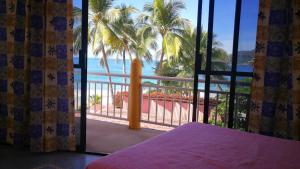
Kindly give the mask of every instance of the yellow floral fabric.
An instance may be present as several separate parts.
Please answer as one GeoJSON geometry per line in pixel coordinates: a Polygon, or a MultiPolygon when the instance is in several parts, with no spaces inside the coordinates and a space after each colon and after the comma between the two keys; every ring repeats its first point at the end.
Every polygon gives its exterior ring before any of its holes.
{"type": "Polygon", "coordinates": [[[46,152],[58,150],[75,150],[74,106],[73,75],[72,29],[73,25],[72,12],[72,0],[0,0],[0,142],[10,143],[17,146],[30,145],[32,151],[37,152],[46,152]]]}
{"type": "Polygon", "coordinates": [[[249,130],[253,132],[279,137],[298,140],[300,139],[300,0],[260,0],[260,4],[258,26],[257,34],[256,51],[254,66],[254,79],[252,85],[252,97],[251,110],[249,116],[249,130]]]}

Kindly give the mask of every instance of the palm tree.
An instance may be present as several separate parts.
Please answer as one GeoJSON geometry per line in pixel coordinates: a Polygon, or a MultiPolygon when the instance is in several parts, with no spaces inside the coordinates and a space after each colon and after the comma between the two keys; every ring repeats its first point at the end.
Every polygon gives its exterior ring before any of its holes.
{"type": "MultiPolygon", "coordinates": [[[[178,62],[182,63],[183,67],[181,73],[185,75],[185,77],[193,77],[194,69],[194,61],[196,46],[196,29],[186,29],[184,33],[183,34],[183,41],[184,39],[183,45],[180,51],[179,52],[179,57],[174,58],[178,62]]],[[[225,71],[228,67],[229,57],[225,50],[224,51],[221,47],[222,44],[218,41],[214,40],[216,39],[216,35],[215,34],[213,38],[212,51],[212,69],[214,70],[225,71]]],[[[206,58],[207,44],[208,36],[207,32],[201,31],[200,48],[200,54],[202,57],[202,66],[201,64],[202,69],[204,69],[206,64],[206,58]]]]}
{"type": "Polygon", "coordinates": [[[159,63],[157,67],[157,72],[162,68],[165,55],[168,57],[173,56],[178,56],[180,49],[182,45],[181,41],[182,37],[182,33],[184,32],[185,28],[190,27],[190,21],[181,17],[179,12],[186,7],[183,2],[179,0],[154,0],[152,4],[147,3],[144,7],[145,13],[140,16],[139,21],[144,25],[145,29],[152,29],[152,32],[159,34],[162,40],[161,45],[160,56],[159,63]]]}
{"type": "MultiPolygon", "coordinates": [[[[139,27],[132,18],[130,15],[138,11],[134,7],[130,6],[121,5],[120,7],[116,7],[116,9],[119,9],[120,13],[118,20],[117,20],[110,25],[114,33],[115,40],[109,44],[108,52],[111,54],[116,54],[118,61],[118,56],[122,56],[123,68],[123,73],[126,74],[126,54],[128,54],[131,62],[134,57],[141,59],[144,58],[148,62],[152,62],[152,56],[149,49],[155,49],[155,37],[150,32],[144,31],[143,27],[139,27]]],[[[124,82],[126,83],[126,78],[124,78],[124,82]]]]}
{"type": "MultiPolygon", "coordinates": [[[[191,78],[194,76],[195,68],[194,62],[195,62],[196,38],[196,29],[186,29],[182,34],[182,46],[179,52],[178,57],[170,57],[166,63],[158,74],[164,76],[188,77],[191,78]]],[[[213,46],[212,53],[212,70],[221,70],[225,71],[228,67],[229,57],[227,53],[220,47],[221,43],[215,40],[217,36],[214,36],[213,46]]],[[[202,57],[202,63],[201,67],[205,69],[206,61],[206,57],[207,41],[208,35],[207,37],[207,32],[201,31],[200,49],[200,53],[202,57]]],[[[181,86],[186,85],[185,87],[191,87],[188,83],[181,84],[177,83],[172,85],[177,85],[181,86]]],[[[223,79],[222,77],[218,76],[212,76],[213,79],[223,79]]]]}
{"type": "Polygon", "coordinates": [[[82,35],[81,37],[82,29],[81,21],[82,19],[82,10],[80,8],[76,7],[74,7],[73,10],[74,25],[73,34],[74,39],[73,40],[73,52],[74,54],[78,54],[80,49],[81,49],[82,45],[82,35]]]}
{"type": "MultiPolygon", "coordinates": [[[[111,25],[115,33],[118,40],[114,41],[114,43],[110,49],[111,53],[116,53],[122,56],[123,64],[123,73],[126,74],[126,64],[125,62],[126,58],[126,54],[128,54],[131,62],[133,58],[133,56],[140,59],[144,58],[148,62],[152,62],[152,55],[150,49],[156,50],[156,37],[154,33],[137,24],[134,23],[136,22],[132,19],[131,14],[137,12],[136,8],[129,6],[122,5],[116,8],[120,10],[120,16],[118,20],[111,25]]],[[[124,78],[124,82],[126,83],[126,78],[124,78]]]]}
{"type": "MultiPolygon", "coordinates": [[[[109,47],[110,53],[118,54],[117,55],[117,61],[119,55],[122,56],[123,72],[125,74],[127,74],[126,69],[126,53],[128,53],[131,62],[133,58],[132,53],[133,51],[129,48],[132,44],[136,43],[136,38],[135,23],[131,16],[134,13],[138,11],[135,8],[131,6],[127,6],[122,4],[121,6],[115,8],[120,11],[120,15],[118,20],[117,20],[111,24],[113,30],[115,34],[113,35],[117,38],[116,39],[113,43],[110,44],[110,49],[109,47]]],[[[126,77],[124,77],[124,83],[128,83],[126,81],[126,77]]]]}
{"type": "Polygon", "coordinates": [[[153,55],[150,50],[155,51],[157,50],[157,41],[156,43],[157,38],[156,33],[152,31],[149,27],[145,27],[142,25],[137,24],[135,31],[136,33],[136,43],[133,43],[130,47],[133,52],[138,58],[143,59],[141,58],[145,59],[146,62],[151,63],[153,60],[153,55]]]}
{"type": "MultiPolygon", "coordinates": [[[[118,40],[113,29],[111,25],[120,18],[120,10],[112,7],[113,0],[89,0],[89,12],[88,35],[88,40],[89,46],[92,46],[93,54],[97,56],[101,55],[100,64],[105,67],[107,73],[110,74],[110,71],[108,63],[108,57],[107,48],[114,45],[117,40],[118,40]]],[[[77,20],[81,18],[82,11],[78,8],[74,8],[73,14],[74,18],[75,27],[73,32],[74,36],[74,53],[78,52],[81,46],[81,27],[80,21],[77,20]],[[80,23],[77,26],[76,23],[80,23]]],[[[109,86],[112,98],[114,95],[111,76],[108,76],[109,82],[109,86]]]]}

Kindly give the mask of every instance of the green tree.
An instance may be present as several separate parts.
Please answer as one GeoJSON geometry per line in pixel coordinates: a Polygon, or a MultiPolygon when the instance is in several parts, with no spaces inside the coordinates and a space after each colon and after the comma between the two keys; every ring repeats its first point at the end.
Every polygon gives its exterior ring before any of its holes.
{"type": "MultiPolygon", "coordinates": [[[[118,38],[112,28],[112,24],[117,21],[120,17],[121,13],[120,9],[112,8],[112,4],[114,0],[90,0],[89,5],[88,36],[88,43],[92,48],[94,55],[99,56],[101,53],[101,60],[100,58],[101,65],[105,67],[107,73],[110,74],[110,69],[108,63],[108,58],[109,56],[107,52],[107,48],[111,46],[115,45],[118,40],[118,38]]],[[[75,27],[73,32],[74,36],[74,51],[75,53],[79,51],[81,46],[81,32],[82,26],[80,22],[82,11],[78,8],[74,8],[73,14],[74,18],[75,27]]],[[[111,76],[108,76],[111,95],[113,98],[113,93],[112,81],[111,76]]]]}
{"type": "MultiPolygon", "coordinates": [[[[152,62],[152,55],[149,49],[156,49],[155,35],[151,32],[149,32],[135,23],[131,16],[132,14],[137,12],[137,10],[130,6],[122,5],[116,8],[120,10],[120,15],[119,19],[111,24],[117,38],[114,43],[110,45],[110,53],[115,53],[119,56],[122,56],[123,66],[123,73],[127,75],[126,68],[126,54],[128,54],[131,62],[134,57],[140,59],[144,58],[148,62],[152,62]]],[[[124,82],[126,83],[126,78],[124,78],[124,82]]]]}
{"type": "Polygon", "coordinates": [[[144,25],[144,29],[149,29],[160,36],[162,40],[159,53],[160,53],[160,57],[159,62],[157,66],[157,71],[162,68],[164,60],[165,54],[167,57],[174,56],[178,56],[180,50],[182,45],[181,41],[184,30],[191,25],[189,20],[185,19],[180,16],[180,11],[186,7],[183,2],[179,0],[154,0],[153,3],[149,3],[145,4],[144,9],[144,13],[139,18],[140,23],[144,25]]]}
{"type": "MultiPolygon", "coordinates": [[[[132,17],[132,14],[138,12],[134,7],[130,6],[123,5],[116,7],[112,7],[113,0],[91,0],[89,7],[89,17],[88,40],[89,46],[91,46],[95,55],[101,55],[101,65],[106,68],[107,73],[110,73],[108,62],[108,56],[116,55],[118,61],[118,56],[122,56],[123,72],[125,74],[127,74],[126,69],[126,53],[129,57],[131,61],[133,57],[133,53],[137,58],[144,58],[148,62],[152,62],[152,56],[150,49],[156,50],[156,43],[155,41],[156,37],[153,33],[141,26],[136,24],[132,17]]],[[[75,26],[73,34],[74,34],[74,52],[78,53],[81,47],[81,13],[82,13],[81,9],[75,7],[73,11],[74,14],[75,26]]],[[[110,85],[111,90],[111,95],[113,96],[112,86],[110,85]]],[[[111,84],[111,78],[109,75],[109,80],[110,84],[111,84]]],[[[126,84],[126,77],[124,81],[126,84]]]]}
{"type": "MultiPolygon", "coordinates": [[[[234,119],[234,128],[245,130],[247,126],[246,117],[249,111],[250,96],[251,88],[249,87],[251,84],[252,78],[238,78],[237,80],[237,84],[240,84],[236,86],[235,104],[234,119]]],[[[228,118],[229,98],[229,94],[222,94],[220,95],[219,96],[219,101],[217,106],[218,106],[216,113],[220,118],[221,116],[221,121],[216,122],[219,123],[217,124],[224,126],[226,121],[225,116],[226,118],[226,113],[228,118]]],[[[215,123],[212,120],[211,123],[215,123]]]]}
{"type": "MultiPolygon", "coordinates": [[[[135,29],[135,25],[134,21],[131,16],[134,13],[138,11],[133,7],[129,6],[122,5],[118,7],[115,8],[119,10],[119,17],[116,21],[111,24],[111,28],[114,32],[115,40],[109,43],[107,52],[110,55],[116,54],[117,58],[118,61],[120,55],[122,58],[123,74],[127,74],[126,69],[126,53],[129,54],[129,57],[132,62],[132,56],[130,48],[130,44],[135,43],[136,34],[135,29]]],[[[124,79],[124,83],[126,83],[126,76],[124,79]]]]}
{"type": "MultiPolygon", "coordinates": [[[[186,29],[182,34],[182,38],[181,40],[183,45],[179,51],[178,56],[170,56],[166,63],[165,61],[161,70],[158,74],[162,76],[180,77],[187,78],[193,78],[195,70],[195,64],[194,66],[195,61],[196,41],[196,29],[186,29]]],[[[224,50],[220,48],[221,43],[217,41],[213,41],[212,58],[212,68],[215,70],[226,70],[228,67],[229,56],[224,50]]],[[[201,67],[205,69],[206,62],[207,38],[207,32],[201,31],[200,50],[200,54],[202,58],[202,63],[201,67]]],[[[183,83],[183,84],[176,82],[171,85],[177,85],[185,87],[191,87],[192,84],[183,83]]],[[[213,75],[212,79],[223,79],[222,77],[214,76],[213,75]]]]}

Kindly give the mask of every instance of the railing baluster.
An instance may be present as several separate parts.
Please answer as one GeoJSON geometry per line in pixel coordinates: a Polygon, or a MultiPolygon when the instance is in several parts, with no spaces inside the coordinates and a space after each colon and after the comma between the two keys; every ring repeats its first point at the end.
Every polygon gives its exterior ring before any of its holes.
{"type": "Polygon", "coordinates": [[[141,97],[140,95],[141,103],[141,109],[140,120],[143,120],[143,107],[144,103],[143,94],[143,86],[141,86],[141,97]]]}
{"type": "Polygon", "coordinates": [[[113,98],[112,103],[113,101],[113,117],[115,117],[115,109],[116,101],[115,97],[117,93],[116,90],[116,84],[114,84],[114,96],[112,96],[113,98]]]}
{"type": "Polygon", "coordinates": [[[158,95],[159,97],[158,86],[156,89],[157,96],[156,94],[156,107],[155,120],[156,124],[157,122],[157,120],[158,116],[157,118],[158,114],[158,95]]]}
{"type": "Polygon", "coordinates": [[[238,117],[237,107],[239,106],[239,97],[237,96],[236,95],[235,102],[236,105],[234,111],[234,115],[233,128],[236,128],[237,127],[238,117]]]}
{"type": "Polygon", "coordinates": [[[181,121],[182,109],[182,91],[180,91],[180,107],[179,120],[179,125],[181,125],[181,121]]]}
{"type": "Polygon", "coordinates": [[[110,86],[108,82],[107,84],[107,116],[109,116],[109,96],[110,98],[109,94],[110,86]]]}
{"type": "Polygon", "coordinates": [[[90,84],[92,83],[88,83],[88,112],[90,112],[90,108],[91,106],[90,103],[91,105],[90,100],[90,96],[91,98],[90,93],[90,84]]]}
{"type": "Polygon", "coordinates": [[[218,107],[219,103],[218,105],[219,101],[219,95],[217,92],[217,104],[215,110],[215,115],[214,122],[215,120],[215,125],[217,125],[217,119],[218,111],[218,107]]]}
{"type": "MultiPolygon", "coordinates": [[[[197,110],[196,116],[197,114],[196,121],[199,122],[199,116],[200,118],[199,112],[200,114],[199,108],[201,105],[200,94],[201,96],[201,91],[198,91],[197,98],[197,106],[196,104],[197,108],[196,110],[197,110]]],[[[203,111],[202,113],[204,113],[203,111]]]]}
{"type": "Polygon", "coordinates": [[[148,98],[148,121],[150,121],[150,114],[151,100],[151,87],[149,87],[148,98]]]}
{"type": "Polygon", "coordinates": [[[123,85],[121,85],[121,103],[120,107],[121,105],[120,110],[120,118],[122,118],[123,102],[123,85]]]}
{"type": "Polygon", "coordinates": [[[101,109],[100,112],[102,116],[103,114],[103,109],[102,111],[103,107],[102,108],[103,104],[103,101],[102,103],[103,97],[103,83],[101,83],[101,90],[100,88],[101,92],[100,90],[101,94],[101,101],[100,99],[101,105],[101,109]]]}
{"type": "Polygon", "coordinates": [[[163,113],[163,125],[165,122],[165,116],[166,104],[166,100],[167,90],[165,87],[164,99],[163,106],[164,104],[163,113]]]}
{"type": "Polygon", "coordinates": [[[224,116],[225,120],[224,118],[225,123],[224,121],[225,125],[226,126],[227,126],[228,118],[227,120],[228,116],[228,98],[229,94],[226,94],[225,108],[225,118],[224,116]]]}
{"type": "MultiPolygon", "coordinates": [[[[172,102],[171,107],[172,105],[171,110],[171,125],[173,125],[173,118],[174,110],[173,112],[174,108],[174,97],[170,97],[172,98],[172,102]]],[[[175,92],[174,89],[173,92],[175,92]]]]}
{"type": "Polygon", "coordinates": [[[191,105],[190,98],[190,93],[187,89],[187,94],[188,94],[187,96],[188,100],[187,99],[188,107],[188,118],[187,122],[190,122],[190,109],[191,111],[190,106],[191,105]]]}
{"type": "Polygon", "coordinates": [[[94,92],[95,96],[94,101],[94,113],[96,114],[97,98],[97,89],[96,91],[97,87],[96,89],[97,86],[96,85],[98,84],[94,83],[95,84],[94,89],[95,91],[94,92]]]}
{"type": "Polygon", "coordinates": [[[245,118],[246,122],[245,127],[245,131],[248,131],[249,117],[251,102],[251,98],[250,100],[251,95],[247,94],[245,96],[247,100],[247,106],[246,119],[245,118]]]}
{"type": "Polygon", "coordinates": [[[128,96],[127,109],[127,119],[129,119],[129,91],[130,85],[126,84],[126,91],[128,92],[128,96]],[[127,91],[127,89],[128,89],[128,90],[127,91]]]}

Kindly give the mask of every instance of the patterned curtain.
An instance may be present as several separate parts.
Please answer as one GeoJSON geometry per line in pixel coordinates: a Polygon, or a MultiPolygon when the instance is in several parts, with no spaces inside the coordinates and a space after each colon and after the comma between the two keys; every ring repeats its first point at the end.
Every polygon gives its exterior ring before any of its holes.
{"type": "Polygon", "coordinates": [[[7,143],[18,146],[30,145],[32,151],[37,152],[46,152],[58,150],[75,150],[73,98],[73,71],[72,48],[72,28],[73,24],[72,13],[72,0],[0,0],[0,142],[7,143]]]}
{"type": "Polygon", "coordinates": [[[300,0],[260,0],[260,8],[258,26],[256,50],[256,55],[254,65],[255,72],[252,87],[252,96],[251,111],[249,117],[249,130],[253,132],[284,138],[299,140],[300,138],[300,0]]]}

